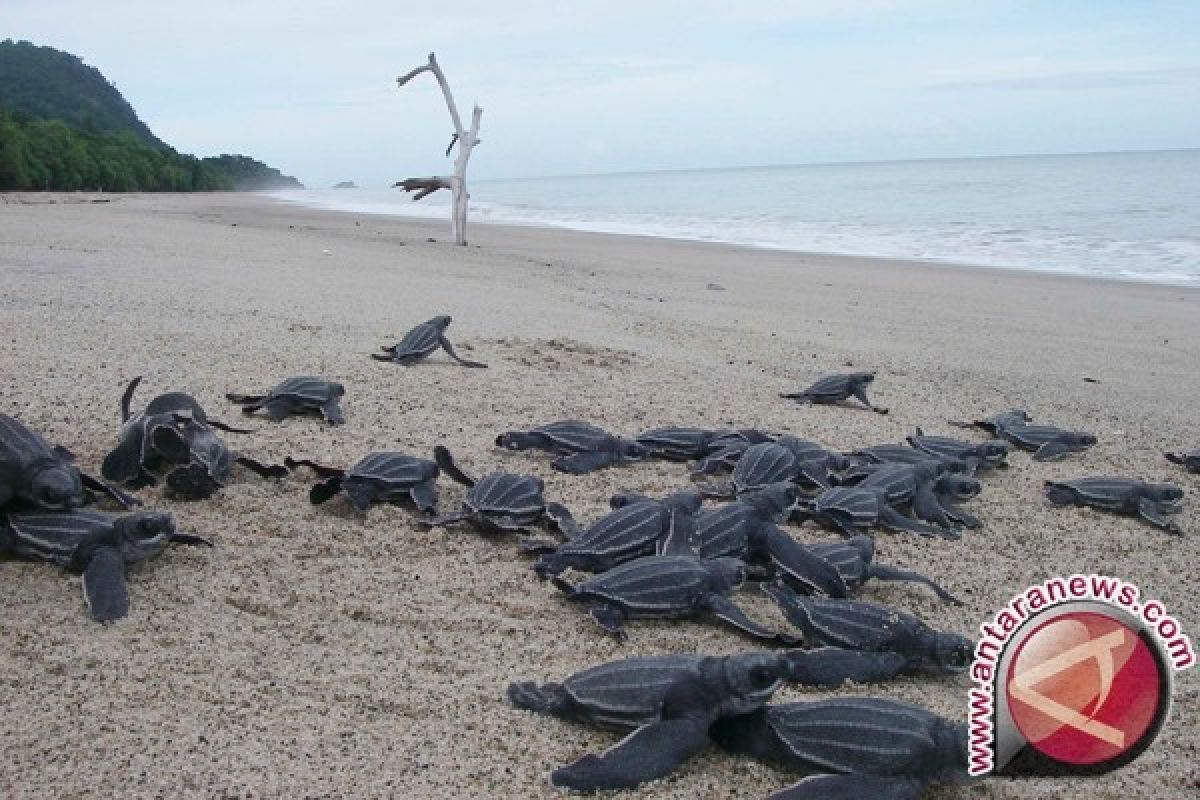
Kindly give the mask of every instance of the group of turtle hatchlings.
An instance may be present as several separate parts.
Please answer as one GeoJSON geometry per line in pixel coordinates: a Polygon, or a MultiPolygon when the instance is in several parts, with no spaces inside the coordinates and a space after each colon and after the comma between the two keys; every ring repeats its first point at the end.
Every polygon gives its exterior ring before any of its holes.
{"type": "MultiPolygon", "coordinates": [[[[1006,467],[1010,445],[1033,453],[1034,460],[1060,459],[1096,444],[1093,434],[1034,423],[1023,409],[955,426],[981,429],[997,437],[980,443],[915,431],[905,444],[881,444],[841,453],[793,436],[751,429],[657,428],[628,439],[575,419],[496,436],[498,448],[548,451],[554,468],[574,475],[647,458],[691,463],[692,486],[659,499],[626,492],[611,497],[612,512],[583,527],[562,504],[545,500],[540,477],[500,472],[474,478],[440,445],[429,460],[398,452],[371,452],[345,469],[289,457],[274,465],[231,451],[216,431],[249,433],[211,418],[193,397],[181,392],[160,393],[135,414],[131,408],[140,377],[131,380],[120,400],[122,426],[98,477],[79,471],[73,456],[8,415],[0,415],[0,555],[51,562],[81,575],[87,607],[96,621],[109,622],[128,615],[127,569],[175,544],[211,546],[211,541],[176,529],[172,515],[151,510],[114,515],[86,507],[102,498],[127,510],[140,503],[129,491],[163,482],[178,499],[206,499],[229,481],[235,462],[268,479],[305,467],[317,475],[309,500],[319,505],[341,494],[360,512],[377,503],[411,505],[422,527],[469,523],[484,533],[551,531],[553,538],[525,538],[520,548],[536,558],[532,569],[586,611],[602,630],[624,641],[630,619],[713,617],[755,640],[785,649],[727,656],[671,655],[631,658],[591,667],[556,683],[513,682],[507,692],[514,707],[628,733],[614,747],[551,772],[553,785],[584,791],[633,787],[668,774],[708,744],[810,775],[771,798],[918,797],[930,782],[964,778],[967,764],[967,730],[922,708],[878,697],[842,697],[771,705],[773,692],[787,684],[818,686],[879,682],[906,672],[960,672],[970,664],[974,642],[955,633],[934,630],[912,614],[848,597],[870,578],[921,584],[949,604],[958,600],[927,576],[876,561],[873,527],[952,540],[983,523],[960,506],[982,491],[978,476],[1006,467]],[[774,601],[795,630],[775,631],[752,619],[730,596],[749,580],[774,601]],[[780,525],[809,521],[845,535],[840,542],[801,543],[780,525]],[[468,488],[459,510],[438,513],[438,478],[443,474],[468,488]],[[705,497],[728,501],[705,509],[705,497]]],[[[1182,488],[1122,478],[1087,477],[1045,484],[1049,502],[1133,515],[1167,532],[1181,533],[1166,515],[1180,510],[1182,488]]],[[[245,414],[260,412],[271,420],[310,414],[341,425],[344,385],[315,377],[293,377],[260,394],[228,393],[245,414]]],[[[463,367],[487,366],[458,357],[444,333],[452,318],[439,316],[419,325],[375,358],[410,367],[440,348],[463,367]]],[[[828,375],[803,391],[781,395],[802,403],[833,405],[852,398],[879,414],[865,393],[874,373],[828,375]]],[[[1192,473],[1200,473],[1200,450],[1165,454],[1192,473]]]]}

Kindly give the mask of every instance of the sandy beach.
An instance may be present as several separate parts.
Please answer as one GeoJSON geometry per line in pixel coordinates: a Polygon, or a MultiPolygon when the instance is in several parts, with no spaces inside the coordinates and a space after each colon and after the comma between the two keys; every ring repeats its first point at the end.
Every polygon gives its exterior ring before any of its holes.
{"type": "MultiPolygon", "coordinates": [[[[926,572],[965,600],[957,609],[910,585],[869,584],[859,596],[917,613],[933,625],[970,635],[1015,593],[1052,575],[1099,572],[1127,579],[1160,600],[1194,638],[1200,631],[1200,480],[1162,458],[1163,451],[1200,447],[1200,290],[1031,273],[753,250],[711,244],[471,224],[467,248],[452,247],[447,223],[309,210],[250,195],[0,196],[0,408],[73,451],[93,471],[117,439],[119,395],[130,377],[145,375],[140,402],[168,390],[189,390],[219,420],[243,421],[223,393],[264,389],[289,375],[314,374],[345,383],[347,425],[332,429],[313,419],[253,422],[254,433],[225,439],[239,452],[268,462],[298,456],[346,466],[370,450],[398,449],[422,456],[443,443],[472,471],[532,472],[584,522],[598,518],[619,488],[656,494],[687,485],[686,467],[656,461],[575,477],[555,473],[542,453],[507,453],[492,446],[501,431],[577,416],[627,435],[661,424],[752,427],[789,432],[840,449],[901,440],[916,427],[952,435],[948,422],[1025,406],[1040,420],[1093,431],[1101,441],[1085,454],[1046,464],[1018,452],[969,507],[987,526],[956,543],[880,533],[879,559],[926,572]],[[1127,518],[1049,505],[1042,481],[1107,473],[1184,486],[1181,540],[1127,518]],[[453,314],[449,336],[462,356],[489,363],[488,370],[461,369],[440,354],[407,370],[366,357],[422,320],[453,314]],[[851,408],[799,407],[777,395],[850,367],[878,372],[872,399],[892,410],[887,417],[851,408]]],[[[425,532],[403,508],[375,507],[364,518],[342,502],[310,506],[306,471],[272,483],[239,468],[232,484],[202,503],[175,502],[153,488],[140,496],[217,546],[173,549],[130,574],[130,617],[106,628],[87,618],[77,580],[43,564],[0,562],[0,683],[4,688],[0,783],[5,797],[566,797],[547,783],[548,770],[616,742],[615,735],[510,709],[503,691],[515,679],[558,680],[581,668],[623,656],[667,652],[732,653],[755,645],[715,624],[634,622],[621,646],[533,574],[512,538],[486,538],[465,527],[425,532]]],[[[938,798],[1193,798],[1200,794],[1200,680],[1194,670],[1177,676],[1172,717],[1151,750],[1117,773],[1079,782],[991,780],[929,792],[938,798]]],[[[615,796],[633,798],[764,798],[796,777],[710,748],[667,780],[615,796]]],[[[919,702],[945,715],[964,716],[968,681],[914,675],[887,685],[839,690],[919,702]]],[[[757,620],[787,625],[765,598],[746,590],[737,599],[757,620]]],[[[443,509],[455,509],[463,489],[443,478],[443,509]]],[[[834,536],[807,524],[790,530],[805,541],[834,536]]],[[[778,701],[822,695],[789,688],[778,701]]]]}

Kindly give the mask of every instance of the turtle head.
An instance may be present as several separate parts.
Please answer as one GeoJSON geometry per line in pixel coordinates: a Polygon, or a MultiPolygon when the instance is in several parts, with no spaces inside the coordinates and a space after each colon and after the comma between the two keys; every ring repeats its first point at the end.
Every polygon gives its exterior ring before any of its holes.
{"type": "Polygon", "coordinates": [[[167,512],[137,512],[121,517],[113,521],[113,527],[118,535],[122,556],[127,564],[143,560],[157,554],[166,546],[175,530],[174,518],[167,512]]]}
{"type": "Polygon", "coordinates": [[[1009,451],[1008,445],[1002,441],[989,441],[979,445],[978,450],[979,457],[986,463],[990,465],[996,465],[1005,461],[1009,451]]]}
{"type": "Polygon", "coordinates": [[[698,513],[702,507],[703,497],[700,492],[693,490],[683,490],[685,491],[675,492],[663,499],[662,503],[667,506],[672,510],[692,514],[698,513]]]}
{"type": "Polygon", "coordinates": [[[851,376],[853,382],[861,386],[866,386],[873,382],[876,376],[874,372],[861,372],[859,373],[853,373],[851,376]]]}
{"type": "Polygon", "coordinates": [[[345,395],[345,388],[343,384],[336,382],[331,382],[329,387],[331,395],[335,397],[341,397],[345,395]]]}
{"type": "Polygon", "coordinates": [[[52,464],[41,469],[34,474],[29,482],[27,498],[41,508],[52,511],[69,510],[82,506],[84,497],[81,479],[77,470],[72,466],[64,464],[52,464]]]}
{"type": "Polygon", "coordinates": [[[758,491],[741,495],[740,501],[755,508],[765,517],[772,520],[778,520],[787,517],[799,501],[799,491],[795,484],[788,482],[778,482],[764,487],[758,491]]]}
{"type": "Polygon", "coordinates": [[[626,460],[637,461],[647,458],[650,454],[650,449],[644,445],[636,441],[627,439],[619,439],[618,451],[622,459],[626,460]]]}
{"type": "Polygon", "coordinates": [[[426,324],[439,328],[439,329],[444,330],[451,324],[453,318],[449,315],[439,315],[429,320],[426,324]]]}
{"type": "Polygon", "coordinates": [[[940,492],[947,494],[954,500],[963,501],[973,498],[980,494],[982,486],[978,480],[959,474],[947,474],[938,481],[937,487],[940,492]]]}
{"type": "Polygon", "coordinates": [[[726,657],[721,660],[724,681],[730,690],[728,699],[721,706],[722,715],[750,713],[765,705],[790,676],[791,668],[787,658],[781,654],[771,653],[751,653],[726,657]]]}
{"type": "Polygon", "coordinates": [[[1178,505],[1184,499],[1184,492],[1182,488],[1169,484],[1150,484],[1148,488],[1148,493],[1152,499],[1161,504],[1173,507],[1178,505]]]}
{"type": "Polygon", "coordinates": [[[1076,447],[1090,447],[1096,445],[1098,441],[1097,437],[1092,434],[1084,432],[1072,432],[1066,437],[1069,444],[1076,447]]]}
{"type": "Polygon", "coordinates": [[[722,591],[731,591],[740,587],[747,581],[747,569],[745,563],[737,558],[724,557],[708,560],[706,563],[717,585],[716,589],[722,591]]]}
{"type": "Polygon", "coordinates": [[[937,666],[944,671],[954,673],[962,672],[969,668],[972,662],[975,645],[971,640],[957,634],[939,632],[934,634],[934,659],[937,666]]]}
{"type": "Polygon", "coordinates": [[[196,460],[172,470],[166,477],[167,486],[170,491],[179,497],[186,500],[202,500],[214,494],[222,485],[219,481],[215,480],[207,466],[200,461],[196,460]]]}

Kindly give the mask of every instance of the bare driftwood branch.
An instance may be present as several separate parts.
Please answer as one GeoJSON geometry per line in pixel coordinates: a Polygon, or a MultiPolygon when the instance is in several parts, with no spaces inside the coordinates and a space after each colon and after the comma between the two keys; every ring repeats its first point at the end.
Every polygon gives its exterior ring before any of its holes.
{"type": "Polygon", "coordinates": [[[417,67],[397,79],[398,86],[402,87],[422,72],[431,72],[439,84],[455,131],[444,155],[448,157],[457,144],[454,177],[412,178],[398,182],[395,186],[414,193],[413,201],[419,200],[443,188],[451,189],[453,194],[452,223],[453,236],[456,244],[466,245],[465,232],[469,195],[466,189],[465,173],[472,149],[481,142],[478,136],[482,110],[477,104],[473,110],[470,130],[464,129],[457,107],[443,72],[438,64],[434,53],[430,53],[426,64],[417,67]]]}

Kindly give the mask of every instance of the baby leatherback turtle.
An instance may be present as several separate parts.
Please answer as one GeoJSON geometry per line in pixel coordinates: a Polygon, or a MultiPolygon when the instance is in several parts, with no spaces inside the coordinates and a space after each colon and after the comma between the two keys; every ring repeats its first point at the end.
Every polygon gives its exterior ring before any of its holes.
{"type": "Polygon", "coordinates": [[[1080,452],[1096,444],[1098,438],[1091,433],[1067,430],[1051,425],[1013,425],[998,431],[1000,436],[1021,449],[1033,452],[1033,460],[1044,461],[1058,460],[1073,452],[1080,452]]]}
{"type": "Polygon", "coordinates": [[[43,437],[12,417],[0,413],[0,508],[13,504],[22,504],[46,510],[66,510],[82,506],[86,499],[81,474],[74,464],[72,455],[64,448],[53,446],[43,437]]]}
{"type": "Polygon", "coordinates": [[[979,428],[995,436],[1003,438],[1004,431],[1010,428],[1023,426],[1033,421],[1031,416],[1025,409],[1012,409],[983,419],[968,422],[951,420],[950,424],[956,427],[965,428],[979,428]]]}
{"type": "Polygon", "coordinates": [[[0,553],[8,552],[19,557],[50,562],[82,575],[85,601],[93,618],[101,622],[111,622],[128,614],[126,573],[129,566],[156,556],[171,542],[212,546],[203,538],[176,532],[172,515],[158,512],[138,512],[116,517],[88,510],[72,510],[52,513],[40,512],[11,513],[0,519],[0,553]]]}
{"type": "MultiPolygon", "coordinates": [[[[943,601],[957,605],[962,605],[959,600],[933,580],[916,572],[902,569],[875,561],[875,539],[867,535],[857,535],[839,542],[823,542],[806,545],[809,551],[823,558],[836,568],[849,588],[857,589],[871,579],[886,581],[902,581],[918,583],[929,588],[943,601]]],[[[789,587],[799,591],[808,591],[804,584],[798,585],[785,574],[780,576],[789,587]]]]}
{"type": "Polygon", "coordinates": [[[781,397],[795,400],[803,404],[820,404],[827,405],[840,403],[852,397],[871,410],[881,414],[888,414],[888,408],[873,405],[867,397],[866,389],[875,379],[875,372],[857,372],[827,376],[820,379],[806,389],[791,393],[781,393],[781,397]]]}
{"type": "Polygon", "coordinates": [[[1009,448],[1005,442],[997,440],[979,443],[972,443],[949,437],[926,435],[921,428],[917,427],[913,435],[907,436],[907,442],[914,448],[936,457],[964,461],[970,471],[1004,468],[1008,466],[1006,460],[1009,448]]]}
{"type": "Polygon", "coordinates": [[[1190,472],[1195,473],[1200,473],[1200,448],[1185,452],[1168,452],[1164,454],[1167,459],[1173,463],[1183,466],[1190,472]]]}
{"type": "MultiPolygon", "coordinates": [[[[587,791],[632,787],[667,775],[707,746],[709,726],[725,716],[746,714],[761,708],[782,685],[788,673],[787,659],[767,654],[721,658],[705,658],[694,664],[670,669],[668,685],[650,687],[648,694],[662,697],[655,714],[618,743],[600,755],[588,754],[569,765],[552,771],[551,782],[556,787],[587,791]]],[[[634,668],[656,685],[662,680],[661,673],[634,668]]],[[[647,698],[641,696],[639,704],[646,705],[647,698]]],[[[638,724],[631,720],[623,728],[638,724]]]]}
{"type": "Polygon", "coordinates": [[[774,436],[754,429],[728,429],[714,430],[690,427],[662,427],[643,432],[636,437],[636,442],[646,448],[646,457],[675,461],[699,460],[734,447],[773,440],[774,436]]]}
{"type": "Polygon", "coordinates": [[[491,473],[478,480],[466,473],[456,464],[447,448],[440,445],[434,448],[435,461],[443,473],[470,489],[463,501],[460,511],[421,521],[424,526],[445,526],[468,520],[487,533],[525,532],[532,526],[543,522],[567,537],[578,533],[578,529],[569,510],[560,503],[545,501],[543,496],[544,482],[540,477],[498,472],[491,473]]]}
{"type": "Polygon", "coordinates": [[[319,414],[331,425],[339,425],[346,422],[338,403],[345,393],[343,384],[309,376],[287,378],[263,394],[226,393],[226,397],[232,402],[241,405],[243,414],[250,414],[262,409],[269,419],[279,421],[291,415],[319,414]]]}
{"type": "Polygon", "coordinates": [[[356,510],[366,512],[372,504],[385,502],[397,505],[409,499],[419,511],[431,514],[436,512],[438,493],[437,479],[441,471],[436,462],[411,456],[400,452],[371,452],[347,469],[324,466],[310,460],[285,458],[285,466],[290,470],[300,467],[308,467],[323,479],[310,489],[310,502],[315,505],[323,504],[339,492],[344,492],[356,510]]]}
{"type": "Polygon", "coordinates": [[[635,559],[665,551],[675,536],[690,537],[695,530],[689,518],[701,508],[701,496],[693,491],[681,491],[660,500],[632,495],[613,499],[615,510],[570,537],[568,541],[555,547],[529,548],[534,552],[544,553],[533,569],[543,578],[558,575],[569,568],[581,571],[600,573],[635,559]]]}
{"type": "Polygon", "coordinates": [[[750,619],[727,595],[746,581],[746,565],[738,559],[724,558],[705,560],[693,555],[664,554],[643,557],[626,563],[574,586],[560,577],[552,578],[554,585],[566,594],[569,601],[586,605],[589,614],[600,627],[623,642],[628,636],[622,627],[627,619],[667,619],[690,618],[709,613],[755,638],[786,645],[796,644],[796,638],[767,629],[750,619]]]}
{"type": "Polygon", "coordinates": [[[462,359],[455,352],[445,333],[452,320],[450,315],[440,315],[414,327],[396,344],[380,348],[386,355],[371,354],[374,359],[393,362],[405,366],[410,366],[418,363],[440,347],[456,362],[465,367],[478,368],[487,368],[486,364],[479,362],[462,359]]]}
{"type": "Polygon", "coordinates": [[[1066,481],[1046,481],[1046,490],[1050,501],[1056,505],[1071,505],[1088,506],[1113,513],[1139,517],[1151,525],[1172,534],[1181,535],[1183,531],[1173,522],[1165,518],[1165,514],[1179,512],[1184,493],[1181,488],[1168,484],[1153,484],[1131,479],[1104,477],[1089,477],[1066,481]]]}
{"type": "Polygon", "coordinates": [[[730,753],[741,754],[797,772],[818,773],[770,796],[775,800],[917,800],[932,782],[959,782],[967,780],[968,738],[966,725],[952,722],[922,708],[890,699],[871,697],[837,697],[824,700],[764,706],[746,715],[719,717],[709,730],[711,739],[730,753]]]}
{"type": "Polygon", "coordinates": [[[916,617],[892,608],[855,600],[801,596],[785,586],[765,584],[762,590],[775,600],[789,621],[803,631],[805,644],[826,645],[874,653],[894,653],[905,657],[899,668],[903,671],[929,669],[950,673],[962,672],[970,666],[975,643],[959,634],[936,631],[916,617]]]}
{"type": "Polygon", "coordinates": [[[640,460],[647,456],[648,449],[638,442],[618,437],[600,428],[579,420],[563,420],[524,431],[509,431],[498,436],[495,441],[498,447],[517,451],[529,449],[543,450],[560,456],[550,464],[554,469],[573,474],[582,474],[615,464],[640,460]]]}
{"type": "Polygon", "coordinates": [[[801,501],[793,513],[793,518],[798,521],[812,520],[820,525],[840,532],[847,536],[856,536],[871,527],[880,526],[897,531],[954,539],[959,538],[959,534],[951,529],[939,528],[910,518],[902,514],[888,503],[884,490],[876,487],[855,487],[835,487],[826,491],[809,501],[801,501]]]}

